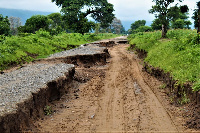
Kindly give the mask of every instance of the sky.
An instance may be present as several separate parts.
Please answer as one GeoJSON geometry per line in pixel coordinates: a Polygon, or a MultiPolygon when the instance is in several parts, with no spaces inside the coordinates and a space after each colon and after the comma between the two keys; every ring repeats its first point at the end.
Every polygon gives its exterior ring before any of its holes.
{"type": "MultiPolygon", "coordinates": [[[[148,11],[154,3],[153,4],[152,0],[108,0],[108,2],[113,4],[115,9],[114,15],[115,13],[116,17],[122,21],[132,21],[141,20],[143,19],[147,21],[151,21],[154,19],[154,15],[153,14],[149,14],[148,11]]],[[[53,3],[52,4],[51,0],[0,0],[0,8],[22,9],[29,10],[39,11],[52,12],[59,12],[60,10],[60,8],[53,3]]],[[[193,11],[196,7],[196,2],[200,1],[198,0],[184,0],[182,3],[182,5],[188,5],[190,9],[190,18],[192,15],[193,11]]]]}

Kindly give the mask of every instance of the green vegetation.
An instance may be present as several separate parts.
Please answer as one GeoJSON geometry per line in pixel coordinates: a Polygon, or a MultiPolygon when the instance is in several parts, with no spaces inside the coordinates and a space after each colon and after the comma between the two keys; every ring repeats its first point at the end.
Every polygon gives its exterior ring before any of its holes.
{"type": "Polygon", "coordinates": [[[131,29],[129,29],[129,33],[132,34],[140,32],[146,32],[154,30],[150,27],[149,26],[145,26],[146,22],[145,20],[137,20],[139,21],[135,21],[135,22],[131,24],[131,29]]]}
{"type": "Polygon", "coordinates": [[[200,18],[200,1],[198,2],[197,3],[197,9],[194,10],[193,17],[192,18],[194,19],[194,23],[196,30],[197,28],[197,33],[199,33],[200,31],[200,22],[199,24],[200,18]]]}
{"type": "Polygon", "coordinates": [[[19,31],[21,32],[28,33],[34,33],[40,29],[42,28],[47,31],[48,30],[49,30],[50,21],[49,20],[47,16],[41,15],[35,15],[33,16],[26,21],[25,26],[23,26],[19,27],[19,31]]]}
{"type": "Polygon", "coordinates": [[[117,36],[118,35],[110,34],[87,34],[83,35],[76,33],[66,34],[68,33],[62,33],[54,36],[50,35],[50,32],[39,30],[40,31],[36,31],[36,34],[26,33],[22,33],[17,36],[5,37],[7,36],[1,35],[0,38],[0,70],[3,70],[10,66],[14,65],[15,64],[21,64],[27,62],[33,61],[35,59],[39,58],[46,57],[51,54],[58,52],[76,47],[80,45],[80,44],[84,44],[90,42],[102,39],[112,38],[117,36]]]}
{"type": "Polygon", "coordinates": [[[158,88],[162,89],[165,89],[167,85],[165,83],[163,84],[158,88]]]}
{"type": "Polygon", "coordinates": [[[56,5],[61,7],[62,9],[61,11],[64,15],[65,21],[68,26],[75,32],[83,34],[90,31],[92,29],[94,29],[95,25],[95,23],[87,19],[87,16],[90,15],[96,22],[101,23],[101,27],[103,28],[107,28],[112,22],[112,19],[113,21],[115,15],[113,14],[114,10],[113,4],[110,3],[106,0],[52,0],[53,3],[54,1],[56,5]]]}
{"type": "MultiPolygon", "coordinates": [[[[176,22],[177,19],[181,18],[182,14],[187,13],[189,9],[188,9],[187,5],[182,6],[178,7],[177,8],[178,3],[175,4],[174,2],[176,2],[176,0],[153,0],[154,3],[155,1],[155,5],[152,6],[152,9],[149,10],[149,13],[154,14],[157,19],[159,19],[159,21],[153,21],[155,22],[153,23],[158,22],[162,24],[162,37],[165,38],[166,38],[167,31],[169,27],[170,20],[172,20],[173,23],[178,23],[178,26],[180,26],[180,22],[181,21],[176,22]],[[174,3],[175,5],[176,6],[172,6],[174,3]]],[[[186,21],[184,17],[183,22],[186,24],[190,24],[189,22],[185,22],[186,21]]],[[[184,0],[178,0],[177,1],[181,2],[184,0]]],[[[177,26],[177,24],[173,25],[176,26],[177,26]]],[[[181,23],[181,24],[185,24],[183,23],[181,23]]],[[[155,25],[154,23],[153,25],[155,25]]]]}
{"type": "Polygon", "coordinates": [[[4,19],[3,15],[0,14],[0,35],[9,35],[10,29],[10,24],[8,18],[9,17],[5,17],[4,19]]]}
{"type": "Polygon", "coordinates": [[[110,27],[104,28],[102,28],[100,23],[96,23],[95,25],[95,29],[94,29],[96,34],[101,33],[107,33],[122,34],[127,34],[127,33],[124,27],[121,22],[121,20],[115,17],[112,22],[109,26],[110,27]]]}
{"type": "Polygon", "coordinates": [[[114,19],[118,21],[113,21],[114,17],[113,11],[114,11],[113,5],[107,2],[107,0],[93,1],[75,0],[52,0],[56,5],[61,6],[62,10],[61,9],[62,14],[60,13],[53,13],[46,16],[44,15],[34,15],[27,20],[24,26],[21,26],[20,18],[10,17],[11,18],[6,17],[4,18],[0,13],[0,70],[3,70],[9,67],[17,64],[21,64],[32,61],[38,58],[42,58],[54,53],[73,48],[86,43],[91,42],[102,39],[114,38],[119,35],[109,34],[99,34],[100,29],[105,29],[110,26],[115,30],[115,33],[121,33],[124,29],[122,25],[120,20],[114,19]],[[88,21],[87,16],[90,15],[96,22],[88,21]],[[87,33],[90,31],[96,29],[97,31],[93,34],[87,33]],[[81,10],[84,8],[86,11],[81,10]],[[114,23],[111,25],[112,21],[114,23]],[[118,27],[120,29],[118,32],[118,27]]]}
{"type": "Polygon", "coordinates": [[[47,105],[47,106],[44,107],[44,114],[47,115],[51,115],[53,112],[52,107],[47,105]]]}
{"type": "Polygon", "coordinates": [[[129,40],[131,45],[136,45],[137,48],[144,50],[148,52],[145,62],[146,62],[155,67],[158,67],[162,69],[166,72],[170,72],[173,77],[174,81],[176,79],[178,84],[182,85],[185,83],[189,82],[193,84],[193,90],[196,91],[200,90],[200,51],[200,35],[196,33],[196,30],[170,30],[167,34],[167,38],[165,39],[160,39],[161,37],[161,31],[142,33],[133,34],[129,36],[129,40]]]}

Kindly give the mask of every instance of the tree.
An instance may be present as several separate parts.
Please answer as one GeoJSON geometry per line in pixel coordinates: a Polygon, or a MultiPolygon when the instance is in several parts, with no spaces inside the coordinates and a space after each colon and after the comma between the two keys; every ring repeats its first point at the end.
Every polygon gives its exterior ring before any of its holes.
{"type": "Polygon", "coordinates": [[[100,23],[96,23],[95,26],[95,34],[99,34],[100,28],[100,23]]]}
{"type": "Polygon", "coordinates": [[[120,30],[121,34],[127,34],[127,31],[126,31],[124,26],[122,24],[121,32],[120,30]]]}
{"type": "Polygon", "coordinates": [[[47,16],[41,15],[35,15],[33,16],[26,21],[25,26],[22,26],[18,28],[19,31],[24,32],[30,33],[34,33],[40,29],[42,28],[43,29],[48,31],[49,30],[49,26],[50,22],[47,16]]]}
{"type": "Polygon", "coordinates": [[[138,32],[148,32],[153,31],[152,27],[148,26],[141,26],[135,30],[136,34],[138,32]]]}
{"type": "Polygon", "coordinates": [[[58,7],[59,5],[62,9],[60,11],[64,13],[65,17],[64,17],[68,25],[77,32],[84,34],[84,32],[88,32],[90,29],[94,27],[94,23],[88,21],[87,16],[89,15],[97,22],[101,23],[101,27],[104,28],[108,27],[114,18],[114,14],[113,13],[114,9],[112,4],[107,2],[107,0],[52,0],[52,2],[55,2],[58,7]],[[83,9],[87,10],[85,11],[81,10],[83,9]],[[82,27],[86,25],[88,27],[82,27]]]}
{"type": "MultiPolygon", "coordinates": [[[[103,28],[99,27],[99,32],[103,33],[107,33],[106,32],[108,33],[121,34],[126,34],[125,28],[123,26],[120,19],[118,19],[115,17],[109,27],[105,28],[103,28]]],[[[100,24],[99,25],[100,27],[100,24]]]]}
{"type": "Polygon", "coordinates": [[[172,23],[171,27],[175,29],[181,29],[185,28],[190,29],[189,25],[191,25],[191,22],[189,21],[185,21],[184,19],[180,19],[180,18],[176,20],[172,22],[172,23]]]}
{"type": "Polygon", "coordinates": [[[13,16],[9,17],[8,19],[10,23],[10,31],[12,35],[16,35],[18,33],[18,29],[16,29],[22,25],[21,19],[18,17],[11,17],[13,16]]]}
{"type": "Polygon", "coordinates": [[[47,16],[49,20],[49,29],[51,34],[54,35],[61,33],[61,32],[66,30],[67,29],[67,25],[65,23],[63,19],[63,15],[62,17],[61,13],[53,13],[51,14],[50,14],[47,16]]]}
{"type": "Polygon", "coordinates": [[[137,20],[139,21],[135,21],[135,22],[131,24],[131,29],[134,30],[135,30],[141,26],[145,26],[146,22],[145,20],[137,20]]]}
{"type": "Polygon", "coordinates": [[[135,21],[135,22],[131,24],[131,30],[130,28],[129,33],[136,33],[139,31],[137,29],[142,26],[145,26],[146,22],[145,20],[139,20],[135,21]]]}
{"type": "Polygon", "coordinates": [[[112,33],[119,34],[120,34],[123,27],[123,26],[120,19],[118,19],[115,17],[112,22],[110,26],[111,28],[112,33]]]}
{"type": "Polygon", "coordinates": [[[169,10],[169,15],[171,18],[171,28],[175,28],[176,29],[181,28],[181,29],[185,28],[190,29],[190,27],[189,27],[192,23],[188,20],[186,19],[190,18],[188,16],[189,9],[187,5],[183,5],[185,6],[176,7],[178,6],[171,7],[169,10]]]}
{"type": "MultiPolygon", "coordinates": [[[[169,21],[171,18],[170,14],[169,16],[170,12],[170,6],[176,1],[174,0],[153,0],[153,3],[154,1],[156,5],[152,6],[152,9],[149,10],[149,13],[154,14],[155,14],[155,17],[159,19],[160,19],[160,20],[162,24],[162,37],[165,38],[167,33],[167,27],[169,27],[169,21]]],[[[182,2],[182,0],[177,0],[180,2],[182,2]]]]}
{"type": "Polygon", "coordinates": [[[198,4],[197,5],[198,9],[195,9],[193,15],[193,17],[192,18],[194,19],[194,23],[196,30],[197,28],[197,33],[200,33],[200,1],[196,3],[198,4]]]}
{"type": "Polygon", "coordinates": [[[0,14],[0,35],[6,35],[6,36],[10,34],[10,24],[7,16],[4,18],[2,14],[0,14]]]}
{"type": "MultiPolygon", "coordinates": [[[[167,29],[172,28],[176,29],[179,28],[183,29],[184,28],[190,29],[190,25],[193,24],[188,20],[186,19],[190,18],[188,16],[188,12],[189,10],[187,6],[185,5],[183,6],[179,6],[181,7],[175,6],[169,8],[168,16],[169,20],[169,24],[167,28],[167,29]]],[[[152,29],[155,30],[162,30],[162,23],[161,19],[157,18],[156,18],[151,25],[152,29]]]]}
{"type": "Polygon", "coordinates": [[[160,19],[156,18],[157,19],[154,19],[151,25],[152,29],[155,30],[162,30],[162,24],[160,19]]]}
{"type": "Polygon", "coordinates": [[[91,21],[87,21],[89,20],[87,18],[83,18],[81,19],[75,24],[73,24],[74,30],[75,32],[83,34],[90,31],[91,30],[95,29],[95,23],[91,21]]]}

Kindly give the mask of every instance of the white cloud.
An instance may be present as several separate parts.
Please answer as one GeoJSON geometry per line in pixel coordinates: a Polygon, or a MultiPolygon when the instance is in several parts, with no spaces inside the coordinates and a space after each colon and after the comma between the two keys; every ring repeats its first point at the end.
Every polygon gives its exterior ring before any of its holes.
{"type": "MultiPolygon", "coordinates": [[[[145,19],[143,20],[152,21],[154,19],[154,15],[148,13],[148,10],[151,9],[152,5],[155,5],[155,3],[150,0],[108,0],[108,2],[112,3],[114,5],[116,17],[122,20],[127,21],[131,21],[145,19]]],[[[190,18],[192,15],[193,11],[196,6],[196,2],[200,1],[198,0],[185,0],[180,4],[183,5],[188,5],[190,9],[190,18]]]]}
{"type": "Polygon", "coordinates": [[[0,7],[3,8],[19,9],[29,10],[38,11],[54,12],[58,12],[61,10],[54,4],[56,3],[52,3],[51,0],[0,0],[0,7]]]}
{"type": "Polygon", "coordinates": [[[111,3],[114,4],[115,11],[116,17],[122,20],[131,21],[140,19],[151,20],[152,20],[154,16],[148,13],[148,11],[151,7],[152,3],[151,0],[145,0],[141,1],[135,0],[107,0],[111,3]]]}
{"type": "MultiPolygon", "coordinates": [[[[154,3],[153,4],[152,0],[109,0],[107,1],[111,3],[114,5],[116,17],[122,20],[123,21],[132,21],[142,19],[149,21],[151,21],[154,19],[154,15],[148,13],[148,11],[154,3]]],[[[52,4],[51,0],[0,0],[0,7],[3,8],[21,9],[38,11],[57,12],[61,11],[60,10],[60,8],[53,3],[52,4]]],[[[199,0],[183,0],[185,1],[181,4],[185,4],[188,5],[191,10],[190,11],[190,17],[192,14],[196,4],[199,0]]]]}

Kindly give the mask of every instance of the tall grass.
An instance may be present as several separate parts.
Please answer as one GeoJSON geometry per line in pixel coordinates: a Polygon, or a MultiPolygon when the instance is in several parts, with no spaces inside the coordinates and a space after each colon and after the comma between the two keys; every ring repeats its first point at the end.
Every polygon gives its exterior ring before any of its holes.
{"type": "Polygon", "coordinates": [[[0,36],[0,70],[3,70],[15,64],[23,64],[23,63],[32,61],[38,58],[46,57],[51,54],[65,50],[77,47],[81,44],[83,44],[91,42],[102,39],[106,39],[115,37],[118,35],[110,34],[87,34],[83,35],[76,33],[66,34],[68,33],[62,33],[56,36],[51,36],[49,32],[40,30],[35,33],[37,34],[28,34],[28,33],[17,35],[19,36],[4,37],[6,36],[0,36]]]}
{"type": "Polygon", "coordinates": [[[196,30],[170,30],[167,35],[168,39],[161,39],[161,32],[142,33],[142,35],[134,35],[134,37],[128,37],[131,45],[135,44],[137,48],[142,49],[148,52],[145,62],[147,62],[153,66],[158,67],[162,69],[166,72],[170,72],[173,77],[173,79],[178,81],[179,84],[183,84],[188,82],[193,83],[193,90],[196,91],[200,90],[200,44],[199,40],[200,36],[196,32],[196,30]]]}

